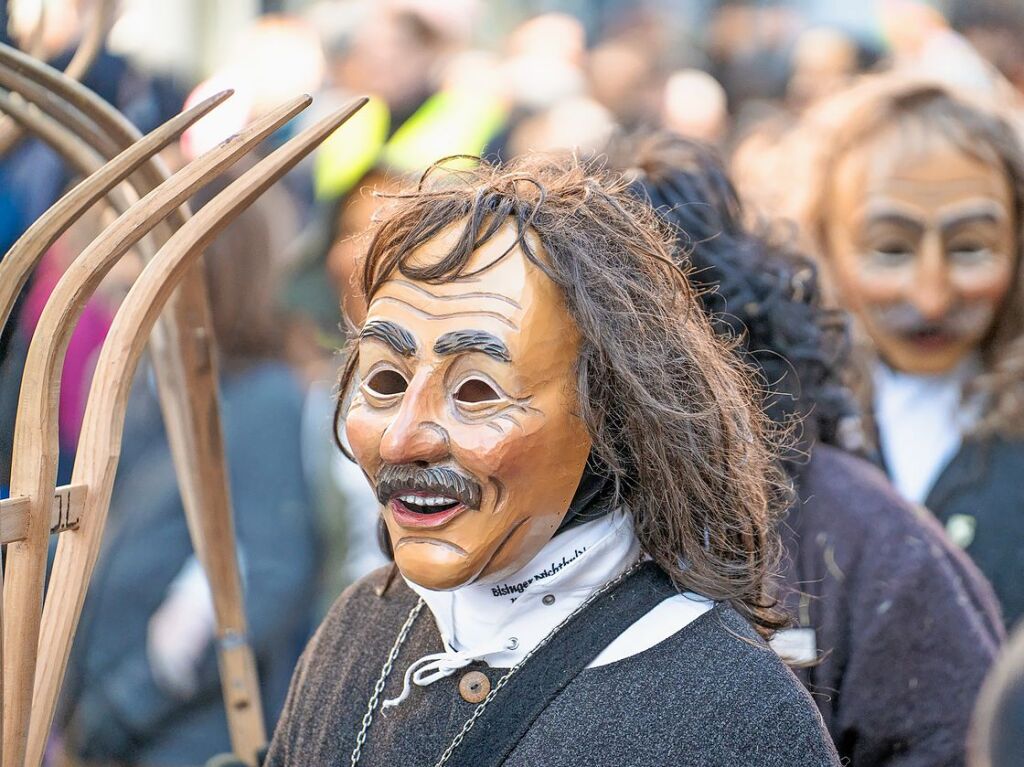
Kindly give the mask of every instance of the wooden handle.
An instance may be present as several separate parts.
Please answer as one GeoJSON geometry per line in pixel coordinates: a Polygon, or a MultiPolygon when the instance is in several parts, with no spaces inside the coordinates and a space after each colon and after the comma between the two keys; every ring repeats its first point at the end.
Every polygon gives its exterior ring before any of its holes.
{"type": "MultiPolygon", "coordinates": [[[[209,581],[219,635],[244,642],[247,631],[242,590],[238,570],[230,495],[220,419],[216,417],[218,404],[217,372],[210,338],[206,329],[212,326],[200,264],[190,267],[182,285],[169,300],[170,320],[152,335],[151,348],[164,422],[182,493],[183,504],[194,549],[209,581]]],[[[247,761],[267,743],[255,665],[249,645],[234,646],[231,658],[248,658],[248,665],[235,660],[228,666],[221,657],[222,683],[233,750],[247,761]]]]}

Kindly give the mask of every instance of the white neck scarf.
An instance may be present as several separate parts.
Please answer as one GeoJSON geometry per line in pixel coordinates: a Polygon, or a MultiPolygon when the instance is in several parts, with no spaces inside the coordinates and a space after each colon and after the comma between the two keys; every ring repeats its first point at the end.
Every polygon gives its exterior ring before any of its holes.
{"type": "Polygon", "coordinates": [[[980,412],[979,402],[963,402],[964,385],[981,371],[981,362],[972,354],[947,374],[933,375],[915,375],[898,372],[880,363],[874,373],[874,405],[880,443],[893,484],[905,498],[922,505],[939,475],[960,448],[963,433],[975,422],[980,412]]]}
{"type": "Polygon", "coordinates": [[[384,709],[396,705],[409,696],[411,682],[425,687],[476,661],[484,661],[492,667],[508,668],[519,662],[595,591],[627,570],[640,558],[640,546],[634,532],[631,516],[621,509],[598,519],[567,530],[553,538],[527,565],[511,576],[492,582],[475,582],[451,591],[432,591],[407,580],[410,588],[421,596],[434,617],[445,647],[445,652],[427,655],[411,664],[406,672],[403,692],[398,698],[384,702],[384,709]]]}

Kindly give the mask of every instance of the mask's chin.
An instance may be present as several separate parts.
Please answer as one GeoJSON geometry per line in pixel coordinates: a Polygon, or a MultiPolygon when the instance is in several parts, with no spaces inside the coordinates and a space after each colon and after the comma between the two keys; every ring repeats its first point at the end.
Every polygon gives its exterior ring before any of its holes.
{"type": "Polygon", "coordinates": [[[428,539],[411,539],[407,537],[398,542],[395,552],[395,562],[403,576],[410,581],[426,589],[443,591],[461,587],[474,580],[478,571],[468,553],[444,541],[435,541],[428,539]]]}
{"type": "Polygon", "coordinates": [[[451,542],[437,538],[416,535],[414,531],[402,530],[394,551],[395,562],[404,577],[422,587],[432,590],[452,590],[478,582],[487,583],[499,581],[526,565],[552,537],[553,529],[544,525],[530,524],[531,518],[527,517],[520,520],[504,533],[498,542],[478,542],[485,550],[468,550],[451,542]]]}
{"type": "Polygon", "coordinates": [[[876,342],[882,358],[890,368],[909,375],[941,375],[951,372],[970,353],[971,347],[959,340],[942,343],[916,343],[900,338],[896,340],[887,339],[888,343],[876,342]]]}

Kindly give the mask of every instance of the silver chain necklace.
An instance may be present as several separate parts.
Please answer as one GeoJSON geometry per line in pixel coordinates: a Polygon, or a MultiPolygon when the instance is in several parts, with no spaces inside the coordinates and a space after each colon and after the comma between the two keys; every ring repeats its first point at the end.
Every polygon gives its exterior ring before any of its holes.
{"type": "MultiPolygon", "coordinates": [[[[621,574],[595,591],[556,626],[516,664],[500,677],[488,694],[478,705],[437,761],[433,767],[443,767],[473,727],[488,705],[511,678],[533,655],[549,643],[554,636],[572,619],[596,599],[635,572],[643,562],[641,558],[621,574]]],[[[384,663],[367,705],[350,759],[350,767],[355,767],[360,761],[363,747],[382,693],[395,661],[425,603],[420,598],[410,611],[384,663]]]]}

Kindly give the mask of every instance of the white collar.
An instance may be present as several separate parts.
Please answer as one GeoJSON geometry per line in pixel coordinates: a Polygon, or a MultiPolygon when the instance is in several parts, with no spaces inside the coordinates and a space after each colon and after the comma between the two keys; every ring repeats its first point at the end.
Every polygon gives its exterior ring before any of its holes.
{"type": "Polygon", "coordinates": [[[634,531],[631,515],[622,508],[603,517],[567,530],[553,538],[529,563],[514,574],[495,582],[475,582],[450,591],[429,590],[407,580],[408,586],[422,598],[432,613],[445,646],[445,652],[425,656],[408,667],[403,695],[384,705],[396,705],[408,695],[410,680],[424,687],[480,659],[493,667],[511,667],[520,661],[595,591],[627,570],[640,556],[640,545],[634,531]]]}
{"type": "Polygon", "coordinates": [[[914,375],[896,371],[881,363],[874,370],[874,405],[880,444],[893,483],[904,496],[917,503],[923,503],[941,472],[959,449],[963,435],[979,417],[981,409],[977,398],[965,402],[963,394],[966,384],[981,371],[981,360],[975,355],[970,355],[949,372],[941,375],[914,375]]]}
{"type": "Polygon", "coordinates": [[[596,590],[628,569],[639,557],[639,544],[634,533],[631,516],[621,509],[603,517],[570,529],[554,537],[528,564],[512,575],[495,582],[475,582],[451,591],[433,591],[409,582],[409,586],[422,597],[433,615],[446,647],[457,651],[479,655],[491,665],[501,667],[515,665],[558,624],[578,607],[596,590]],[[478,650],[493,646],[496,642],[502,646],[513,644],[516,649],[493,653],[484,658],[478,650]]]}
{"type": "Polygon", "coordinates": [[[983,371],[983,365],[979,353],[971,353],[964,357],[959,363],[946,373],[934,374],[911,374],[894,369],[884,362],[879,361],[874,370],[874,383],[876,390],[897,387],[919,387],[923,389],[955,390],[960,394],[969,382],[983,371]]]}

